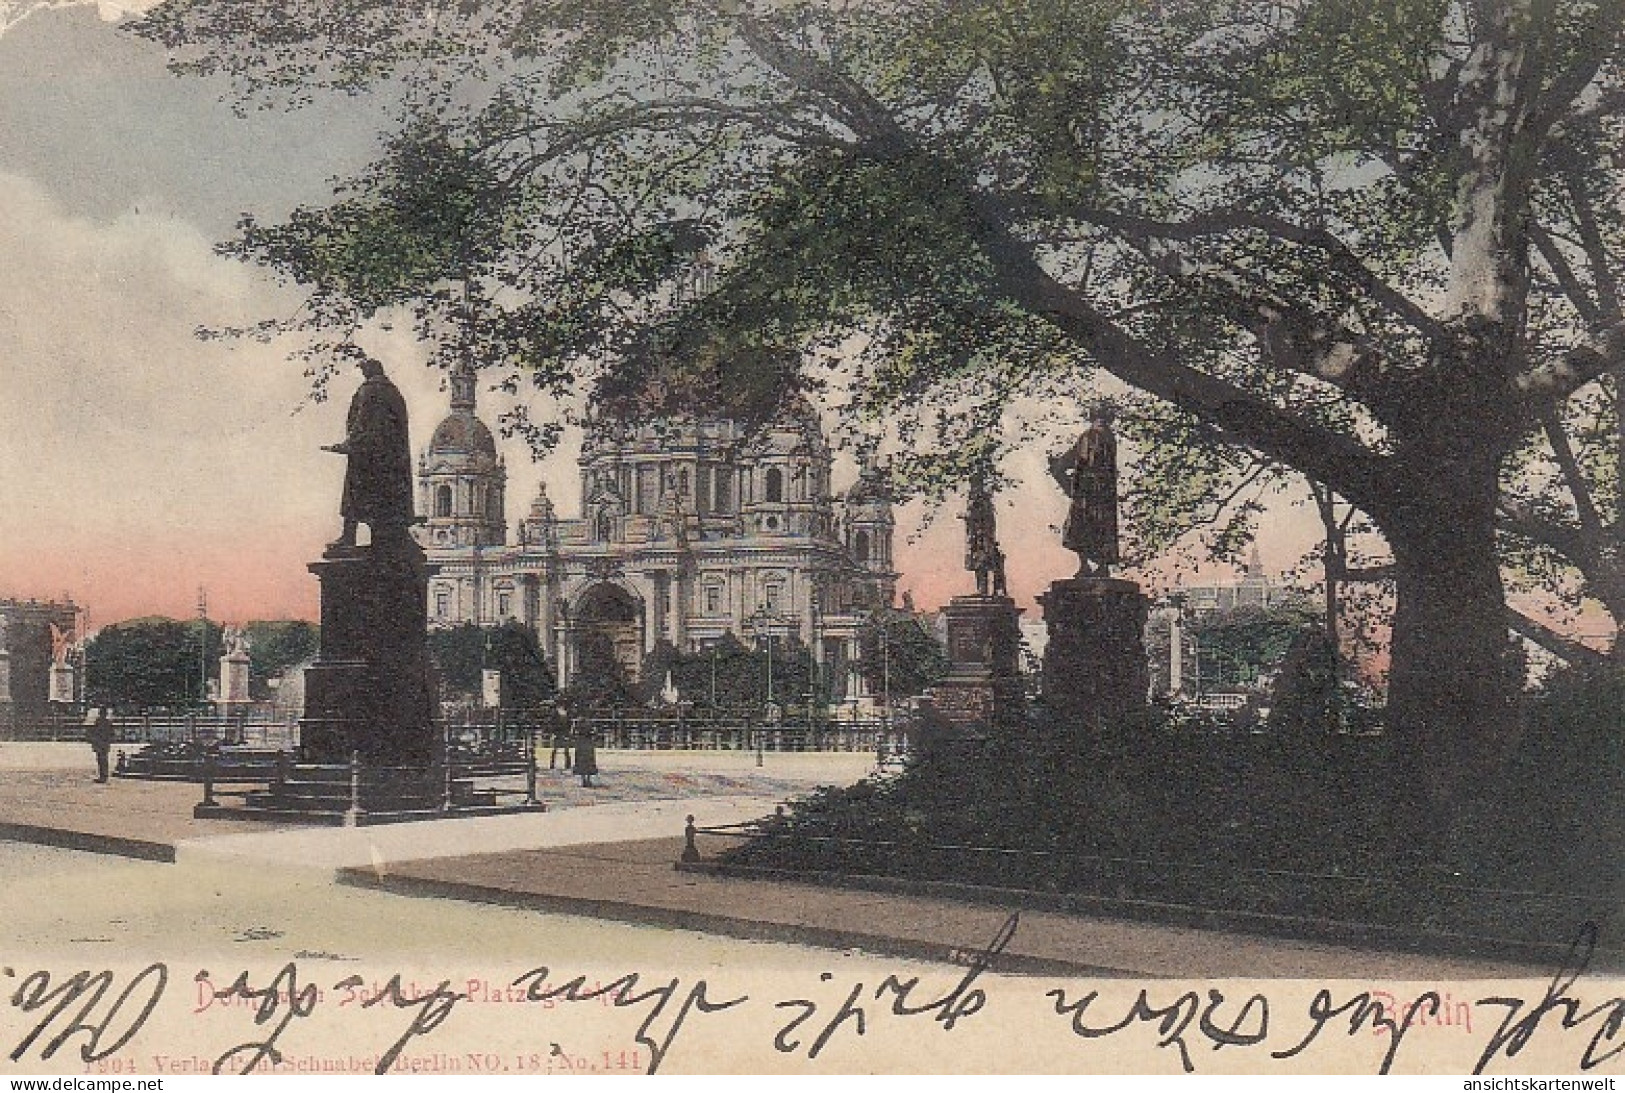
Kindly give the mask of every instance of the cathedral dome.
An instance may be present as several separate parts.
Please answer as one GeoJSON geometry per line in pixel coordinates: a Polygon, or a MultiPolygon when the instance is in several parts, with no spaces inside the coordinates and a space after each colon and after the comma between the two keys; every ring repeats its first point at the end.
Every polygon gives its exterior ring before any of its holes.
{"type": "Polygon", "coordinates": [[[429,444],[428,453],[430,457],[441,455],[467,455],[484,456],[495,461],[497,453],[495,439],[490,429],[472,412],[454,411],[436,427],[429,444]]]}

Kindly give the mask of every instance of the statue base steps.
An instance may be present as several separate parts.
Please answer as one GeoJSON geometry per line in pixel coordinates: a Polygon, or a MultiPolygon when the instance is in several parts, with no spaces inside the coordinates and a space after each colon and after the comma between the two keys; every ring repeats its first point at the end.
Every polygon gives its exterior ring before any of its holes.
{"type": "Polygon", "coordinates": [[[193,808],[195,818],[225,818],[340,826],[363,826],[388,823],[545,811],[542,803],[528,804],[509,796],[509,803],[501,803],[495,791],[476,789],[468,778],[447,778],[444,771],[436,768],[353,768],[347,764],[301,764],[290,765],[267,789],[243,793],[241,805],[206,802],[193,808]]]}

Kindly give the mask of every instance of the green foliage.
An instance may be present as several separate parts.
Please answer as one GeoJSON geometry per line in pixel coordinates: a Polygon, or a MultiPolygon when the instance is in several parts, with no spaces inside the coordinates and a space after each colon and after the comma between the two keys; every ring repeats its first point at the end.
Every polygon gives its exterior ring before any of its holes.
{"type": "Polygon", "coordinates": [[[206,698],[202,676],[218,680],[220,658],[223,654],[222,629],[218,624],[154,617],[130,620],[102,628],[86,645],[86,704],[113,707],[124,713],[151,708],[181,708],[201,704],[206,698]]]}
{"type": "Polygon", "coordinates": [[[894,701],[921,694],[944,675],[947,669],[947,656],[942,644],[920,618],[904,612],[886,610],[875,613],[865,620],[859,635],[860,668],[870,693],[879,696],[889,693],[894,701]]]}
{"type": "Polygon", "coordinates": [[[430,657],[435,666],[443,697],[477,702],[483,698],[483,672],[488,669],[500,671],[502,680],[500,702],[503,708],[529,708],[539,706],[551,700],[556,692],[552,671],[529,629],[510,619],[501,626],[489,627],[471,623],[429,631],[430,657]]]}
{"type": "Polygon", "coordinates": [[[1549,944],[1568,937],[1588,918],[1609,930],[1607,911],[1625,891],[1625,878],[1614,851],[1625,832],[1617,810],[1597,807],[1625,790],[1625,682],[1618,673],[1566,673],[1550,681],[1528,710],[1526,736],[1511,764],[1484,790],[1476,807],[1425,817],[1430,838],[1422,839],[1372,786],[1406,775],[1410,759],[1395,737],[1322,732],[1196,733],[1157,723],[1117,727],[1081,740],[1055,724],[1009,725],[997,741],[939,748],[897,773],[812,793],[792,802],[784,817],[765,820],[759,837],[723,854],[732,863],[797,871],[929,880],[1281,916],[1376,924],[1403,930],[1474,934],[1549,944]]]}
{"type": "Polygon", "coordinates": [[[1267,608],[1244,606],[1199,617],[1192,628],[1197,640],[1199,661],[1204,687],[1252,687],[1258,683],[1260,676],[1280,668],[1299,635],[1319,622],[1313,612],[1305,607],[1293,606],[1267,608]]]}
{"type": "Polygon", "coordinates": [[[302,620],[249,621],[243,628],[250,658],[250,683],[252,696],[257,699],[270,698],[267,682],[313,657],[319,649],[320,631],[318,625],[302,620]]]}
{"type": "Polygon", "coordinates": [[[749,649],[730,633],[709,648],[681,654],[668,642],[662,642],[645,658],[638,698],[647,705],[659,701],[668,673],[682,701],[702,709],[762,712],[769,701],[769,682],[771,678],[771,700],[780,707],[803,706],[811,693],[814,705],[830,702],[830,690],[838,683],[819,672],[810,651],[801,643],[777,634],[770,657],[765,643],[749,649]]]}
{"type": "Polygon", "coordinates": [[[623,708],[636,702],[636,694],[616,654],[612,639],[600,632],[586,632],[575,637],[577,644],[573,675],[562,697],[572,711],[623,708]]]}
{"type": "Polygon", "coordinates": [[[1337,650],[1323,625],[1305,624],[1293,636],[1280,664],[1279,673],[1271,692],[1269,725],[1272,731],[1306,733],[1342,731],[1348,726],[1350,710],[1345,709],[1344,692],[1341,687],[1337,650]]]}

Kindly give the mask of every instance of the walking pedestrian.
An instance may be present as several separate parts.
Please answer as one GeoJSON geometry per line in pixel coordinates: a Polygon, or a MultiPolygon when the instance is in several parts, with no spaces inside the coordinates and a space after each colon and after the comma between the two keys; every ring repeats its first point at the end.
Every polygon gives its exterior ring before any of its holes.
{"type": "Polygon", "coordinates": [[[592,779],[598,772],[596,761],[596,750],[594,737],[590,726],[584,721],[581,729],[574,738],[575,748],[575,773],[581,777],[583,787],[592,788],[592,779]]]}
{"type": "Polygon", "coordinates": [[[86,717],[86,737],[95,754],[97,769],[96,783],[105,784],[109,779],[109,762],[114,733],[111,719],[106,708],[95,708],[86,717]]]}

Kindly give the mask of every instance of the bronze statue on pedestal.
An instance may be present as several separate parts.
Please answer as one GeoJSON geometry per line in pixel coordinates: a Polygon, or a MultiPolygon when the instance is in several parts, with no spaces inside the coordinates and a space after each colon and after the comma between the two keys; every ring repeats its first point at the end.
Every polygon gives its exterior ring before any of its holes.
{"type": "Polygon", "coordinates": [[[1117,486],[1116,444],[1112,426],[1116,413],[1109,402],[1101,401],[1091,408],[1089,425],[1073,446],[1064,453],[1050,457],[1049,463],[1051,474],[1072,500],[1063,531],[1063,545],[1078,554],[1080,559],[1079,578],[1109,576],[1112,567],[1120,563],[1117,486]]]}
{"type": "Polygon", "coordinates": [[[979,469],[972,473],[968,489],[967,508],[963,517],[966,527],[966,545],[965,568],[975,574],[978,596],[1007,596],[1004,555],[997,541],[996,514],[991,494],[987,487],[985,471],[979,469]]]}

